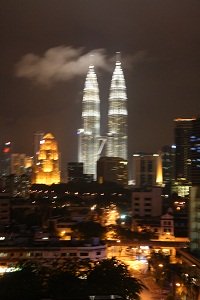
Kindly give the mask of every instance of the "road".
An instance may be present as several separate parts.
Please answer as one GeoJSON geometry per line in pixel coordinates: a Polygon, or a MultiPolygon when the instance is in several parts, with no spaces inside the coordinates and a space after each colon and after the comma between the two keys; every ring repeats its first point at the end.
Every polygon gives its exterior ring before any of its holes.
{"type": "Polygon", "coordinates": [[[146,287],[142,293],[141,294],[141,300],[165,300],[167,295],[163,295],[163,292],[155,282],[151,274],[148,270],[148,263],[145,255],[149,256],[148,255],[148,251],[144,253],[139,253],[135,249],[127,251],[127,247],[121,246],[111,246],[110,248],[109,246],[108,256],[109,258],[113,256],[125,263],[129,268],[131,274],[136,278],[140,279],[142,282],[146,287]]]}
{"type": "Polygon", "coordinates": [[[165,297],[162,293],[162,290],[157,286],[153,279],[150,275],[145,275],[147,276],[142,275],[144,276],[139,277],[144,284],[147,288],[141,294],[141,300],[165,300],[166,298],[166,294],[165,297]]]}

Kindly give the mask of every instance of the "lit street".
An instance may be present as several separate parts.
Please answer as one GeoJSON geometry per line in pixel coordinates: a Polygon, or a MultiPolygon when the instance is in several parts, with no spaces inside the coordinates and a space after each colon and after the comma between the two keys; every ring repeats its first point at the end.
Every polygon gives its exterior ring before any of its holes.
{"type": "Polygon", "coordinates": [[[144,246],[143,249],[135,248],[129,248],[125,246],[110,246],[108,249],[108,258],[111,258],[113,256],[122,261],[129,266],[129,269],[132,275],[137,278],[140,279],[147,288],[141,294],[141,300],[163,300],[166,298],[166,294],[159,287],[155,282],[151,274],[149,273],[148,268],[148,264],[146,256],[150,255],[149,254],[149,250],[144,246]]]}

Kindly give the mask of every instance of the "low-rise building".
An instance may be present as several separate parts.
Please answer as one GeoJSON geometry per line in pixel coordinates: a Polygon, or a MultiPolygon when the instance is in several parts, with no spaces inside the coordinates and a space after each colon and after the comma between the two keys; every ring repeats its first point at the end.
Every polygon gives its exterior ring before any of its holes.
{"type": "Polygon", "coordinates": [[[162,240],[173,240],[175,239],[174,232],[174,217],[169,213],[162,215],[160,222],[160,230],[159,239],[162,240]]]}
{"type": "Polygon", "coordinates": [[[9,195],[4,193],[0,193],[0,225],[8,225],[10,222],[10,199],[9,195]]]}
{"type": "Polygon", "coordinates": [[[75,240],[69,241],[53,241],[55,242],[47,241],[40,241],[30,244],[22,244],[18,245],[17,242],[14,244],[8,244],[5,240],[1,241],[0,248],[0,266],[3,266],[13,264],[17,264],[18,262],[23,260],[36,261],[49,264],[53,259],[59,262],[63,262],[67,259],[74,258],[80,259],[97,260],[101,260],[107,258],[107,249],[106,244],[100,241],[96,238],[95,238],[88,242],[75,240]]]}
{"type": "Polygon", "coordinates": [[[132,213],[133,217],[154,217],[161,216],[162,212],[162,200],[161,193],[162,191],[160,187],[152,187],[154,188],[139,189],[135,189],[132,193],[132,213]]]}

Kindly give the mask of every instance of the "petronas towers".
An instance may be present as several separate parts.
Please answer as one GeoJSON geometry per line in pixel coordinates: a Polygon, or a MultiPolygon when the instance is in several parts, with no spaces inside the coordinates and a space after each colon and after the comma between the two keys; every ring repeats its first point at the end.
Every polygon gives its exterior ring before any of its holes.
{"type": "Polygon", "coordinates": [[[110,91],[109,99],[108,120],[108,132],[107,139],[106,156],[119,157],[127,160],[127,115],[128,117],[127,108],[127,101],[125,81],[120,61],[117,60],[114,71],[112,77],[110,91]]]}
{"type": "Polygon", "coordinates": [[[97,78],[94,70],[94,66],[90,65],[89,68],[86,79],[83,93],[82,110],[82,126],[83,128],[79,130],[80,139],[79,144],[79,162],[84,162],[84,173],[94,175],[96,174],[96,163],[98,159],[98,154],[100,139],[100,104],[99,91],[98,87],[97,78]]]}
{"type": "Polygon", "coordinates": [[[124,75],[121,66],[121,62],[117,58],[111,82],[108,104],[108,133],[104,136],[100,136],[100,102],[99,91],[96,73],[93,65],[90,65],[86,78],[83,94],[82,109],[82,128],[78,130],[79,138],[79,162],[82,162],[84,166],[84,174],[93,175],[94,179],[96,178],[96,164],[105,145],[105,155],[109,157],[118,157],[127,160],[127,119],[128,115],[127,108],[127,99],[124,75]]]}

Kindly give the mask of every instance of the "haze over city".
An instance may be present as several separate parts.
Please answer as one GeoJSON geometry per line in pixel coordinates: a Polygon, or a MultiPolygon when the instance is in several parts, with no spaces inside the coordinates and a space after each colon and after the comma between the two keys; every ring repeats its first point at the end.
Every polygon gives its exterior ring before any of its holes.
{"type": "MultiPolygon", "coordinates": [[[[76,131],[81,125],[82,94],[88,66],[91,60],[90,53],[94,54],[94,62],[99,84],[101,103],[101,118],[106,117],[109,88],[114,65],[116,51],[120,51],[122,64],[126,81],[128,98],[129,146],[129,155],[136,151],[151,152],[157,152],[164,144],[173,144],[173,118],[178,117],[190,117],[198,115],[200,106],[199,101],[200,87],[199,83],[200,73],[200,61],[199,57],[200,47],[200,2],[195,0],[188,1],[184,0],[180,1],[130,0],[116,1],[92,0],[60,1],[45,0],[40,2],[30,0],[26,1],[1,1],[1,20],[0,79],[1,83],[0,144],[9,140],[13,142],[14,152],[33,154],[33,135],[35,131],[52,132],[56,137],[62,157],[62,167],[65,168],[67,162],[77,160],[77,138],[76,131]]],[[[102,135],[107,132],[106,122],[103,118],[102,135]]]]}

